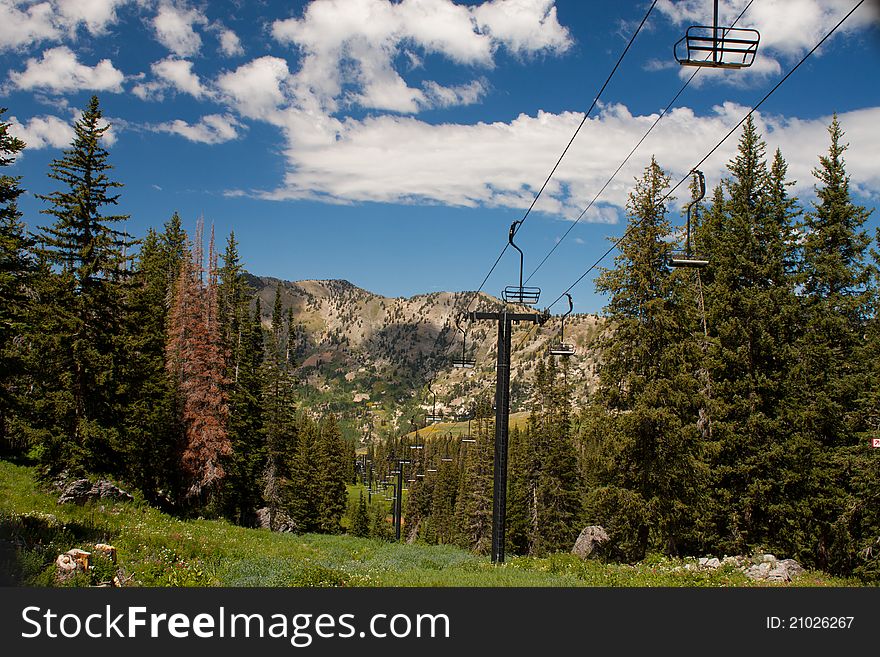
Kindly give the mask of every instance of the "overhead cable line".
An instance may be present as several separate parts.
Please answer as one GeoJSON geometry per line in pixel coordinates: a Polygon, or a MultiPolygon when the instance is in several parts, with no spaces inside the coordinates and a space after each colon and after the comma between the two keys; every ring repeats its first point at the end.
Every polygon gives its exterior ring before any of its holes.
{"type": "MultiPolygon", "coordinates": [[[[732,129],[698,162],[692,167],[691,171],[698,168],[721,147],[726,140],[739,129],[752,114],[759,109],[768,98],[817,50],[821,47],[828,38],[863,4],[865,0],[859,0],[853,8],[771,89],[732,129]]],[[[636,220],[626,229],[621,237],[613,243],[611,247],[598,258],[591,266],[547,307],[551,307],[562,299],[606,258],[610,253],[616,249],[629,233],[641,220],[636,220]]],[[[689,179],[690,171],[671,188],[664,197],[660,199],[660,203],[668,199],[682,183],[689,179]]]]}
{"type": "MultiPolygon", "coordinates": [[[[586,122],[623,60],[625,56],[652,12],[658,0],[654,0],[614,66],[577,128],[528,208],[519,223],[520,227],[529,215],[549,183],[581,129],[586,122]]],[[[474,299],[478,296],[508,248],[510,243],[506,243],[501,252],[486,275],[479,287],[471,296],[463,310],[467,311],[474,299]]]]}
{"type": "MultiPolygon", "coordinates": [[[[668,112],[688,86],[703,68],[696,68],[693,73],[675,95],[617,168],[562,236],[553,246],[542,260],[527,278],[525,282],[529,281],[546,262],[595,203],[638,149],[668,112]]],[[[750,0],[728,29],[732,29],[742,17],[755,0],[750,0]]]]}

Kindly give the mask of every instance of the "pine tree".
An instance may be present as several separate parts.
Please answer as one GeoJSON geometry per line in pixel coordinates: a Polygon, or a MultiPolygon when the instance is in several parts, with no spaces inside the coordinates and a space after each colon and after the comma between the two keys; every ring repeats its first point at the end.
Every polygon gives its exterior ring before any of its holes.
{"type": "MultiPolygon", "coordinates": [[[[607,466],[588,500],[589,521],[604,524],[623,559],[640,559],[649,545],[673,553],[683,548],[692,532],[693,509],[700,487],[701,435],[696,425],[701,402],[699,375],[700,350],[696,339],[697,319],[693,311],[694,289],[684,272],[668,270],[670,225],[666,217],[665,194],[669,180],[654,160],[629,197],[630,224],[620,244],[615,268],[601,273],[596,288],[611,295],[605,311],[609,329],[599,342],[602,356],[598,397],[608,414],[611,431],[599,447],[607,466]],[[626,505],[611,501],[626,499],[626,505]]],[[[560,455],[556,458],[562,461],[573,457],[560,455]]]]}
{"type": "Polygon", "coordinates": [[[126,478],[140,489],[149,501],[160,501],[160,491],[172,491],[178,486],[174,474],[179,471],[175,461],[178,456],[175,438],[178,425],[175,410],[174,384],[166,369],[165,358],[168,316],[164,301],[170,292],[166,274],[167,258],[162,248],[161,237],[151,228],[142,244],[127,293],[126,311],[121,354],[121,377],[124,382],[119,398],[124,410],[123,426],[126,440],[120,449],[126,464],[126,478]]]}
{"type": "Polygon", "coordinates": [[[358,501],[354,506],[351,515],[351,520],[349,532],[351,535],[359,537],[367,537],[370,533],[370,519],[368,513],[366,501],[362,490],[360,490],[358,501]]]}
{"type": "Polygon", "coordinates": [[[73,471],[114,472],[118,462],[114,448],[119,442],[119,409],[116,403],[116,388],[119,383],[118,343],[124,311],[123,285],[130,241],[123,232],[113,227],[127,219],[126,215],[104,215],[104,208],[118,204],[118,195],[112,193],[123,185],[109,178],[109,153],[102,147],[101,140],[109,126],[104,125],[98,99],[93,96],[82,116],[74,125],[75,136],[70,149],[52,163],[49,177],[61,184],[61,190],[36,197],[50,204],[43,212],[55,218],[54,224],[43,228],[38,238],[40,255],[58,272],[41,283],[42,307],[38,310],[45,322],[38,330],[47,362],[46,385],[55,399],[45,423],[62,432],[55,439],[63,441],[64,463],[60,463],[62,446],[57,442],[42,447],[43,463],[51,469],[65,467],[73,471]]]}
{"type": "Polygon", "coordinates": [[[226,427],[228,409],[225,389],[224,362],[217,318],[216,261],[213,246],[213,230],[209,248],[207,272],[203,261],[202,222],[200,218],[191,259],[182,265],[169,322],[169,336],[167,348],[167,365],[176,382],[179,400],[179,411],[183,429],[181,466],[185,479],[185,496],[190,500],[205,503],[209,494],[214,494],[225,475],[222,460],[231,453],[226,427]]]}
{"type": "Polygon", "coordinates": [[[805,514],[811,518],[809,528],[802,530],[794,547],[805,555],[807,562],[839,572],[847,572],[853,567],[851,542],[858,544],[862,538],[855,511],[862,505],[853,498],[853,484],[858,480],[848,474],[862,469],[858,432],[866,428],[864,408],[859,402],[871,387],[870,358],[865,339],[873,294],[871,268],[866,260],[871,239],[863,227],[870,213],[852,201],[843,155],[847,148],[839,122],[835,114],[828,129],[830,140],[829,150],[813,173],[820,184],[816,187],[817,201],[805,217],[801,281],[804,324],[798,347],[798,361],[792,372],[796,405],[796,425],[801,444],[810,448],[811,460],[801,465],[809,474],[805,514]]]}
{"type": "Polygon", "coordinates": [[[479,554],[486,554],[491,550],[492,532],[494,452],[494,422],[490,419],[492,406],[488,398],[477,402],[474,424],[474,436],[477,442],[469,445],[465,458],[465,468],[460,480],[460,485],[457,497],[456,520],[458,544],[479,554]]]}
{"type": "Polygon", "coordinates": [[[320,489],[319,526],[323,533],[337,533],[341,530],[340,521],[345,512],[347,503],[347,470],[345,462],[345,443],[334,415],[328,414],[319,425],[319,438],[317,446],[317,481],[320,489]]]}
{"type": "Polygon", "coordinates": [[[791,439],[786,409],[797,309],[793,266],[798,256],[792,221],[797,211],[796,201],[787,196],[786,166],[778,152],[769,171],[765,159],[765,145],[750,118],[743,128],[736,157],[728,165],[731,177],[723,183],[727,196],[718,188],[699,234],[709,251],[710,265],[705,271],[705,293],[710,342],[708,361],[712,387],[712,425],[711,510],[705,515],[712,520],[702,528],[713,550],[742,553],[758,546],[782,550],[786,547],[775,542],[782,530],[773,522],[791,516],[790,497],[782,487],[783,473],[793,468],[786,455],[786,442],[791,439]]]}
{"type": "Polygon", "coordinates": [[[263,430],[260,377],[264,352],[263,333],[258,312],[253,318],[250,311],[251,290],[245,280],[243,267],[240,261],[234,233],[230,233],[219,274],[218,299],[218,318],[226,363],[226,378],[228,382],[229,411],[228,430],[232,453],[226,464],[228,475],[224,485],[223,514],[241,524],[252,524],[257,509],[261,503],[260,478],[266,467],[265,444],[263,430]]]}
{"type": "MultiPolygon", "coordinates": [[[[2,174],[0,178],[0,455],[6,452],[21,453],[27,447],[20,431],[12,432],[11,424],[20,404],[24,402],[24,391],[21,387],[25,374],[21,348],[14,343],[15,338],[24,334],[30,303],[28,292],[36,267],[29,254],[33,242],[26,235],[16,200],[25,192],[20,186],[20,177],[2,174]]],[[[10,166],[25,147],[25,143],[9,134],[9,124],[1,120],[6,108],[0,108],[0,167],[10,166]]]]}
{"type": "Polygon", "coordinates": [[[323,497],[320,477],[319,434],[317,424],[301,413],[296,416],[296,426],[294,434],[296,438],[295,449],[290,465],[290,474],[283,487],[285,507],[299,533],[322,531],[321,502],[323,497]]]}
{"type": "Polygon", "coordinates": [[[530,553],[541,554],[570,550],[580,530],[577,523],[581,515],[582,487],[571,437],[570,407],[571,403],[566,377],[560,382],[555,361],[550,357],[544,370],[544,377],[540,382],[539,395],[543,400],[539,423],[529,423],[529,430],[533,432],[530,441],[535,456],[533,482],[533,525],[530,537],[530,553]]]}

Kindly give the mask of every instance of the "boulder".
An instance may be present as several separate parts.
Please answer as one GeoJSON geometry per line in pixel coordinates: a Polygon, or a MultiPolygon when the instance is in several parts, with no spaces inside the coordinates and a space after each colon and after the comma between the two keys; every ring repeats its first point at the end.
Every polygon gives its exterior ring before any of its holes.
{"type": "Polygon", "coordinates": [[[57,503],[62,504],[73,503],[81,506],[87,502],[99,499],[109,499],[115,501],[133,501],[133,496],[108,481],[103,480],[93,483],[86,479],[78,479],[66,485],[57,503]]]}
{"type": "Polygon", "coordinates": [[[784,566],[786,569],[791,579],[795,578],[803,574],[805,570],[796,560],[792,559],[785,559],[780,561],[779,560],[779,564],[784,566]]]}
{"type": "Polygon", "coordinates": [[[256,515],[258,528],[269,529],[273,531],[291,533],[296,531],[294,522],[287,514],[282,511],[276,511],[272,519],[269,507],[264,507],[257,510],[256,515]]]}
{"type": "Polygon", "coordinates": [[[572,553],[577,555],[583,559],[587,559],[599,552],[602,546],[610,540],[608,535],[602,526],[595,525],[585,527],[577,539],[573,548],[572,553]]]}
{"type": "Polygon", "coordinates": [[[79,479],[66,484],[58,500],[58,504],[72,503],[81,505],[88,501],[90,492],[92,488],[92,482],[87,479],[79,479]]]}

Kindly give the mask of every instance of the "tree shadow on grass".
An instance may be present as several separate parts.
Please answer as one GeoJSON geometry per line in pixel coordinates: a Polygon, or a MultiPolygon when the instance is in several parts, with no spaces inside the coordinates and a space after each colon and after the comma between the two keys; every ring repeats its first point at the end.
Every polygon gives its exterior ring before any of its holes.
{"type": "Polygon", "coordinates": [[[74,522],[62,522],[50,514],[5,514],[0,514],[0,586],[52,586],[54,572],[50,569],[58,555],[76,547],[89,550],[94,544],[111,540],[106,529],[90,523],[74,522]]]}

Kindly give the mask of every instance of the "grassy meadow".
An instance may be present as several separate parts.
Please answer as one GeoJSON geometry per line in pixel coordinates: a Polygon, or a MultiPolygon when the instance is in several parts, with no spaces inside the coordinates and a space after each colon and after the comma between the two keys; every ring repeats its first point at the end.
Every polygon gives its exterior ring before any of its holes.
{"type": "MultiPolygon", "coordinates": [[[[489,559],[451,546],[394,544],[374,539],[363,539],[342,535],[293,535],[239,527],[221,520],[178,520],[140,502],[57,506],[57,495],[48,493],[36,480],[32,468],[0,460],[0,568],[5,584],[36,586],[57,586],[54,561],[58,554],[76,547],[91,552],[95,543],[109,543],[117,548],[117,566],[95,559],[91,578],[83,574],[71,580],[67,585],[91,585],[117,569],[125,586],[202,586],[429,587],[562,586],[625,587],[772,586],[747,580],[742,573],[726,566],[710,573],[684,569],[684,562],[654,555],[636,565],[583,561],[567,553],[544,558],[510,557],[504,565],[494,566],[489,559]]],[[[808,572],[788,586],[853,586],[859,583],[808,572]]]]}

